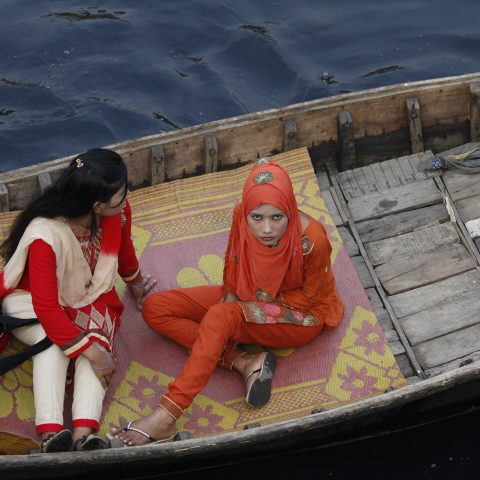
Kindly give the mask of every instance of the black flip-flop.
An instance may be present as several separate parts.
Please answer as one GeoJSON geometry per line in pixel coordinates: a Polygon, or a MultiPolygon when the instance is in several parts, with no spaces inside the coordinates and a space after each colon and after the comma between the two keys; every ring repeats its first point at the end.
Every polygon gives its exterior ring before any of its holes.
{"type": "Polygon", "coordinates": [[[246,384],[250,376],[259,373],[258,377],[251,384],[247,391],[245,399],[250,406],[257,407],[262,407],[269,401],[271,394],[271,385],[273,376],[276,366],[276,360],[274,355],[270,352],[266,352],[260,369],[257,369],[248,374],[245,380],[246,384]]]}
{"type": "Polygon", "coordinates": [[[46,439],[41,442],[41,452],[44,453],[62,452],[71,451],[73,446],[73,439],[72,432],[66,429],[51,435],[46,439]]]}

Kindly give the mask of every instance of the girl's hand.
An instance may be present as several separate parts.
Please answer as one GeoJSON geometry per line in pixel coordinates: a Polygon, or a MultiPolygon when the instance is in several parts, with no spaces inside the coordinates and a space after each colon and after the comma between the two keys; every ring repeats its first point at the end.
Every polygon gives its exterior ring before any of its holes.
{"type": "Polygon", "coordinates": [[[138,309],[142,310],[143,301],[150,291],[156,286],[157,280],[152,278],[148,275],[144,276],[141,273],[139,280],[134,284],[130,284],[130,289],[135,300],[138,309]]]}
{"type": "Polygon", "coordinates": [[[110,383],[116,368],[116,362],[112,354],[94,342],[89,348],[82,352],[82,355],[86,357],[90,362],[92,366],[92,369],[104,388],[106,389],[110,383]]]}

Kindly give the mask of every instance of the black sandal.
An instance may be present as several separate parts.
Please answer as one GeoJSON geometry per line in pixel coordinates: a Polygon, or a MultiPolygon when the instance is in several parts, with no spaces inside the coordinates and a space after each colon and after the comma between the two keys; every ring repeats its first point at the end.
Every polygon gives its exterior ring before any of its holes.
{"type": "Polygon", "coordinates": [[[51,434],[41,442],[41,452],[43,453],[64,452],[71,451],[73,446],[73,437],[71,431],[66,429],[59,432],[51,434]]]}
{"type": "Polygon", "coordinates": [[[104,449],[108,448],[106,441],[99,437],[93,434],[87,436],[85,435],[75,441],[73,447],[73,451],[88,451],[104,449]]]}
{"type": "Polygon", "coordinates": [[[266,352],[263,359],[261,368],[253,371],[248,374],[245,379],[245,383],[253,374],[258,374],[258,376],[251,384],[247,391],[245,399],[250,406],[257,407],[262,407],[269,401],[271,394],[271,385],[273,376],[276,366],[276,360],[274,355],[270,352],[266,352]]]}

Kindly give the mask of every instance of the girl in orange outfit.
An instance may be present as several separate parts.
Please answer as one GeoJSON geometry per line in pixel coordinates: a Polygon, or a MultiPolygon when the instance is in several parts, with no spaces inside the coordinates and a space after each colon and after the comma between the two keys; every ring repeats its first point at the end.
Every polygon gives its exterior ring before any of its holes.
{"type": "Polygon", "coordinates": [[[237,344],[256,344],[272,348],[294,348],[309,342],[324,328],[334,328],[343,317],[343,306],[337,293],[330,262],[331,246],[321,223],[298,210],[291,181],[286,171],[278,164],[262,158],[253,169],[245,183],[241,202],[235,209],[225,259],[223,286],[207,286],[158,292],[146,298],[142,312],[144,319],[150,327],[192,351],[179,376],[168,387],[168,391],[160,400],[159,407],[152,414],[121,429],[113,428],[111,433],[130,446],[171,440],[176,433],[175,423],[197,394],[204,388],[217,365],[241,373],[246,383],[246,402],[252,406],[261,408],[270,398],[272,377],[276,367],[275,358],[271,352],[248,354],[239,348],[237,344]]]}

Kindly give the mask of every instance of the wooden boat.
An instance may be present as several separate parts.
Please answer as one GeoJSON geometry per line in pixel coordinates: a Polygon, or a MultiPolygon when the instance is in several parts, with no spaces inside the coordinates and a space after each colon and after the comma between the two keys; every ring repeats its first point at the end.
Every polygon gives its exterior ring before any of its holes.
{"type": "MultiPolygon", "coordinates": [[[[206,173],[236,168],[257,158],[307,146],[323,194],[373,308],[408,383],[404,386],[351,404],[291,420],[204,437],[181,440],[158,447],[115,449],[95,452],[4,456],[0,463],[1,478],[79,478],[93,473],[99,478],[137,478],[160,475],[214,464],[300,448],[332,444],[432,420],[442,415],[477,407],[480,400],[480,333],[478,285],[480,281],[479,235],[476,221],[480,214],[480,184],[476,175],[465,175],[451,168],[433,170],[435,158],[452,159],[455,155],[474,151],[480,140],[480,73],[402,84],[335,96],[146,137],[109,146],[122,154],[127,164],[132,189],[206,173]]],[[[0,205],[3,211],[21,209],[56,178],[59,170],[74,157],[68,157],[0,174],[0,205]]]]}

